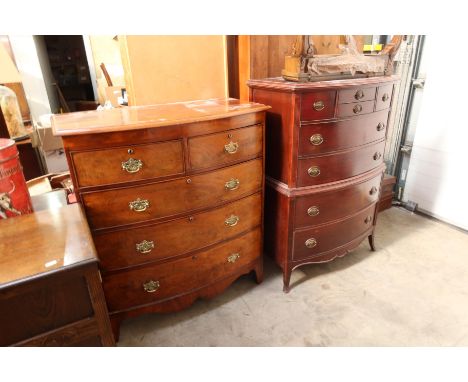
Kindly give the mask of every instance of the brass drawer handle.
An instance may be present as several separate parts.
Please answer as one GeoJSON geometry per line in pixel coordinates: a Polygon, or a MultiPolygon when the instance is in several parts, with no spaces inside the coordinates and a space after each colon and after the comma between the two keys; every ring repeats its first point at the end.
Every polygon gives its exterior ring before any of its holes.
{"type": "Polygon", "coordinates": [[[381,158],[382,154],[380,152],[376,152],[373,157],[374,160],[379,160],[381,158]]]}
{"type": "Polygon", "coordinates": [[[381,122],[377,125],[377,131],[381,131],[385,128],[385,124],[381,122]]]}
{"type": "Polygon", "coordinates": [[[309,176],[314,177],[318,177],[316,176],[320,175],[320,170],[318,166],[311,166],[307,171],[309,176]]]}
{"type": "Polygon", "coordinates": [[[155,281],[151,280],[143,284],[143,288],[146,292],[150,293],[154,293],[155,292],[159,289],[160,285],[159,281],[155,281]]]}
{"type": "Polygon", "coordinates": [[[358,104],[354,106],[353,111],[356,114],[360,113],[362,110],[362,105],[358,104]]]}
{"type": "Polygon", "coordinates": [[[367,216],[364,221],[366,225],[367,224],[370,223],[372,220],[372,216],[367,216]]]}
{"type": "Polygon", "coordinates": [[[135,200],[130,202],[129,201],[129,206],[130,210],[132,210],[136,212],[142,212],[146,210],[150,205],[149,201],[145,199],[141,199],[139,198],[135,200]]]}
{"type": "Polygon", "coordinates": [[[142,167],[143,166],[143,162],[140,160],[139,159],[129,158],[127,161],[123,162],[122,163],[122,170],[124,170],[128,172],[129,173],[135,173],[139,171],[142,167]]]}
{"type": "Polygon", "coordinates": [[[362,90],[358,90],[355,94],[355,99],[358,100],[362,99],[364,96],[364,92],[362,90]]]}
{"type": "Polygon", "coordinates": [[[315,247],[317,244],[317,240],[314,238],[310,238],[306,240],[305,245],[306,247],[310,249],[315,247]]]}
{"type": "Polygon", "coordinates": [[[315,206],[313,206],[309,208],[308,207],[307,214],[312,217],[315,216],[319,215],[319,207],[315,206]]]}
{"type": "Polygon", "coordinates": [[[238,189],[239,185],[240,185],[240,181],[237,179],[231,179],[225,183],[225,189],[230,191],[238,189]]]}
{"type": "Polygon", "coordinates": [[[378,190],[377,187],[373,186],[369,192],[370,195],[375,195],[373,194],[377,193],[378,190]]]}
{"type": "Polygon", "coordinates": [[[227,262],[230,263],[234,263],[240,258],[240,254],[238,253],[234,253],[229,256],[228,255],[227,262]]]}
{"type": "Polygon", "coordinates": [[[234,215],[232,215],[225,220],[225,225],[231,227],[236,226],[240,220],[238,216],[234,215]]]}
{"type": "Polygon", "coordinates": [[[324,140],[322,135],[320,134],[315,134],[310,137],[310,143],[313,145],[318,145],[322,144],[324,140]]]}
{"type": "Polygon", "coordinates": [[[230,143],[224,146],[224,148],[225,152],[229,154],[233,154],[237,152],[239,147],[238,143],[230,141],[230,143]]]}
{"type": "Polygon", "coordinates": [[[141,242],[136,244],[136,250],[142,254],[150,253],[155,246],[153,241],[150,241],[144,240],[141,242]]]}
{"type": "Polygon", "coordinates": [[[389,97],[388,93],[385,93],[382,97],[382,101],[385,102],[389,99],[389,97]]]}
{"type": "Polygon", "coordinates": [[[324,109],[325,107],[325,105],[323,101],[317,101],[313,103],[313,107],[316,111],[320,111],[324,109]]]}

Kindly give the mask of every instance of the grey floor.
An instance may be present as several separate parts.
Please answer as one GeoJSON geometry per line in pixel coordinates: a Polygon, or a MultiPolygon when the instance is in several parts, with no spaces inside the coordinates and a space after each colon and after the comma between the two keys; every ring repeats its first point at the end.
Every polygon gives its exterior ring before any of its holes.
{"type": "Polygon", "coordinates": [[[468,346],[468,235],[445,224],[396,208],[380,213],[376,233],[377,252],[370,252],[367,241],[349,255],[326,264],[305,266],[293,272],[291,293],[282,293],[282,278],[280,270],[269,258],[265,258],[265,278],[262,284],[256,286],[251,275],[243,276],[222,294],[210,301],[198,301],[191,307],[178,313],[145,315],[123,321],[119,346],[468,346]]]}

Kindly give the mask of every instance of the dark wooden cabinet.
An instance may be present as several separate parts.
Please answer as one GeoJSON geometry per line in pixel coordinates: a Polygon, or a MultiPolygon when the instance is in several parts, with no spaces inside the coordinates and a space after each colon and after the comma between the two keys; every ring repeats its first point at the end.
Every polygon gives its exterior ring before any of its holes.
{"type": "Polygon", "coordinates": [[[40,211],[19,217],[0,221],[0,346],[12,345],[21,346],[110,346],[114,344],[99,271],[97,258],[90,232],[80,206],[76,204],[59,208],[55,205],[53,209],[40,211]]]}
{"type": "Polygon", "coordinates": [[[294,269],[304,264],[324,262],[346,254],[367,238],[373,250],[373,237],[384,166],[383,159],[388,120],[395,84],[400,80],[395,76],[347,80],[341,80],[303,83],[289,82],[279,78],[252,80],[248,82],[251,100],[272,106],[267,112],[266,151],[265,248],[283,270],[284,291],[289,291],[290,276],[294,269]]]}
{"type": "Polygon", "coordinates": [[[258,283],[263,279],[263,248],[264,124],[266,105],[220,99],[141,107],[131,107],[102,111],[55,116],[53,120],[54,133],[62,137],[78,199],[84,207],[101,263],[104,291],[115,335],[117,339],[121,319],[147,312],[167,312],[179,310],[190,305],[198,298],[208,298],[220,293],[241,275],[254,271],[258,283]]]}

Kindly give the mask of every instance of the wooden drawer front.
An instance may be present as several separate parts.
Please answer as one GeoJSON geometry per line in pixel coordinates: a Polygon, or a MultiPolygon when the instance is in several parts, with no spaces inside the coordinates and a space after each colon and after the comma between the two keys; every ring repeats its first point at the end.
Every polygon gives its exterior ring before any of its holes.
{"type": "Polygon", "coordinates": [[[380,174],[364,182],[350,186],[337,191],[317,193],[307,196],[298,197],[296,200],[295,211],[295,227],[298,228],[320,224],[343,218],[349,215],[353,214],[369,205],[378,201],[379,191],[381,179],[381,174],[380,174]]]}
{"type": "Polygon", "coordinates": [[[314,120],[329,119],[334,117],[335,111],[335,106],[336,92],[332,91],[326,91],[322,92],[318,92],[308,93],[303,95],[301,101],[301,121],[314,120]]]}
{"type": "Polygon", "coordinates": [[[388,84],[390,85],[381,86],[378,88],[376,100],[376,107],[375,109],[376,111],[385,109],[390,107],[392,98],[393,90],[393,84],[388,84]]]}
{"type": "Polygon", "coordinates": [[[174,215],[211,206],[236,199],[259,190],[262,186],[262,159],[251,161],[212,172],[174,180],[141,186],[121,188],[112,190],[83,193],[82,198],[91,228],[101,228],[145,221],[174,215]],[[134,209],[129,208],[131,202],[134,209]]]}
{"type": "Polygon", "coordinates": [[[181,259],[103,277],[103,285],[107,303],[110,312],[127,309],[141,305],[154,303],[196,290],[237,272],[239,268],[250,263],[261,255],[261,231],[257,229],[238,238],[224,243],[198,254],[181,259]]]}
{"type": "Polygon", "coordinates": [[[348,178],[368,171],[376,167],[382,163],[385,144],[384,141],[364,147],[340,153],[319,156],[307,159],[300,159],[298,165],[298,178],[297,180],[298,186],[307,186],[316,185],[348,178]]]}
{"type": "Polygon", "coordinates": [[[325,252],[341,246],[355,239],[372,227],[375,210],[375,203],[363,211],[353,216],[339,222],[329,224],[302,230],[295,231],[293,235],[293,260],[299,260],[313,257],[325,252]]]}
{"type": "Polygon", "coordinates": [[[339,104],[337,112],[337,118],[341,118],[360,115],[365,114],[372,113],[374,110],[374,105],[375,101],[368,101],[353,103],[343,104],[339,104]]]}
{"type": "Polygon", "coordinates": [[[376,87],[375,87],[360,88],[362,87],[349,89],[339,91],[338,96],[338,103],[351,103],[375,100],[376,94],[376,87]]]}
{"type": "Polygon", "coordinates": [[[192,169],[203,169],[251,159],[261,156],[263,148],[263,133],[262,124],[253,126],[200,137],[190,138],[188,141],[190,164],[192,169]]]}
{"type": "Polygon", "coordinates": [[[77,181],[80,187],[103,185],[155,178],[180,174],[183,174],[184,170],[183,149],[181,140],[168,142],[108,149],[92,151],[74,152],[71,154],[73,163],[77,176],[77,181]]]}
{"type": "Polygon", "coordinates": [[[299,151],[299,156],[303,156],[323,153],[336,151],[362,145],[379,140],[384,139],[388,117],[388,110],[377,112],[336,122],[325,122],[309,125],[300,126],[299,151]]]}
{"type": "Polygon", "coordinates": [[[262,200],[261,193],[251,196],[229,204],[214,210],[155,225],[102,234],[94,234],[94,240],[102,266],[106,270],[117,269],[179,255],[208,246],[252,229],[260,225],[262,200]]]}

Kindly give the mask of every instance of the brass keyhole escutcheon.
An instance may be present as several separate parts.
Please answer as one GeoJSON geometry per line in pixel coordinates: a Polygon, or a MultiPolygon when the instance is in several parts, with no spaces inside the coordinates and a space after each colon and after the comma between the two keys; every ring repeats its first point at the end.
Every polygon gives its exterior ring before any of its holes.
{"type": "Polygon", "coordinates": [[[360,113],[362,110],[362,105],[358,104],[354,106],[353,111],[356,114],[360,113]]]}
{"type": "Polygon", "coordinates": [[[308,169],[308,175],[312,177],[316,177],[320,175],[320,171],[319,167],[315,166],[313,166],[308,169]]]}
{"type": "Polygon", "coordinates": [[[128,154],[133,154],[134,152],[134,150],[133,149],[129,149],[127,150],[128,154]]]}
{"type": "Polygon", "coordinates": [[[319,215],[319,207],[315,206],[311,206],[313,207],[309,207],[307,211],[307,214],[312,217],[315,216],[319,215]]]}
{"type": "Polygon", "coordinates": [[[306,240],[305,245],[306,247],[310,249],[315,247],[317,244],[317,240],[314,238],[310,238],[306,240]]]}
{"type": "Polygon", "coordinates": [[[355,99],[358,100],[362,99],[364,96],[364,92],[362,90],[358,90],[355,94],[355,99]]]}
{"type": "Polygon", "coordinates": [[[154,293],[155,292],[159,289],[160,285],[159,281],[155,281],[151,280],[143,284],[143,288],[146,292],[150,293],[154,293]]]}
{"type": "Polygon", "coordinates": [[[310,137],[310,143],[313,145],[318,145],[322,144],[324,140],[322,135],[320,134],[315,134],[310,137]]]}
{"type": "Polygon", "coordinates": [[[385,128],[385,124],[381,122],[377,125],[377,131],[381,131],[385,128]]]}
{"type": "Polygon", "coordinates": [[[313,103],[313,106],[314,110],[319,111],[323,110],[325,107],[325,105],[323,101],[317,101],[313,103]]]}

